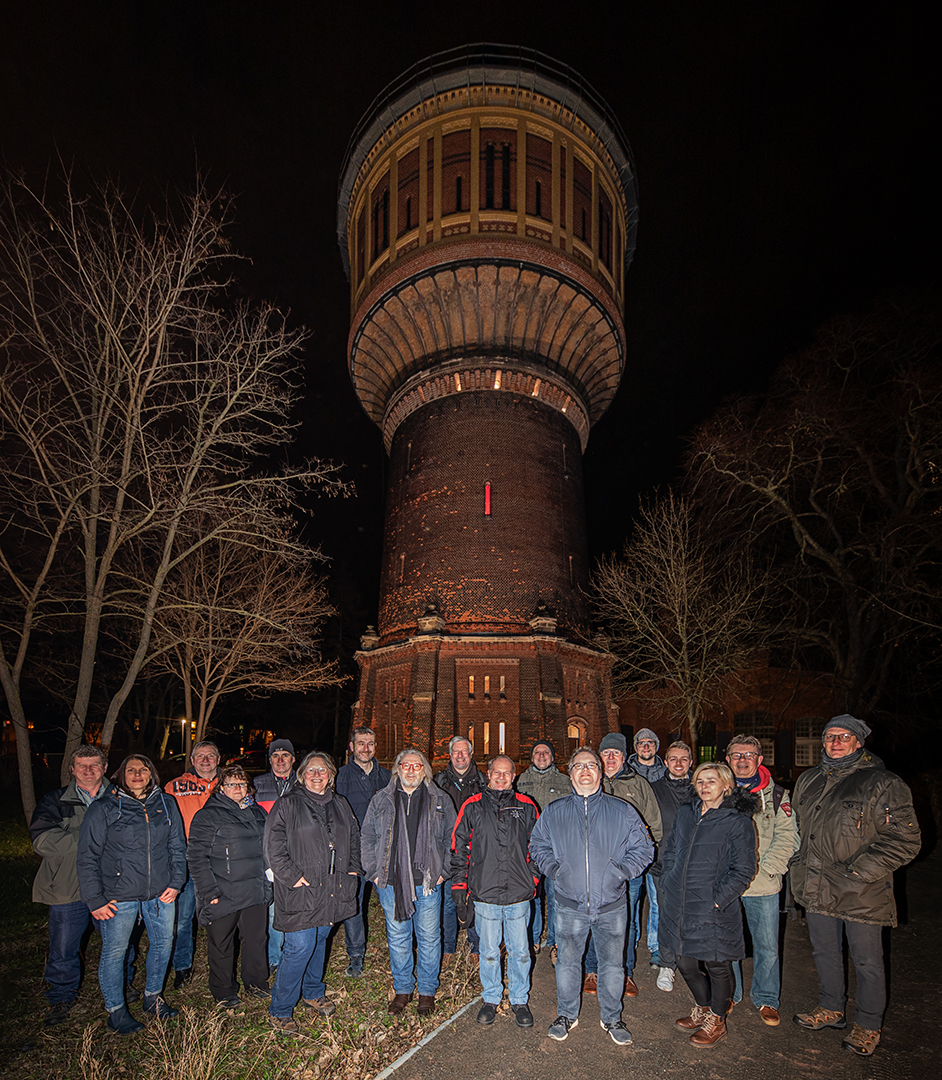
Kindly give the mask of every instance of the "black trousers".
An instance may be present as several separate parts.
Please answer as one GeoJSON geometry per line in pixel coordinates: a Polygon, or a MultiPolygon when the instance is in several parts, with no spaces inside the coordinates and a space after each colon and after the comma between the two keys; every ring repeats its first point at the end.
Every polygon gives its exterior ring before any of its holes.
{"type": "Polygon", "coordinates": [[[241,971],[243,983],[247,986],[267,986],[269,972],[267,954],[268,904],[260,904],[249,907],[214,920],[207,928],[207,952],[209,964],[209,988],[216,1001],[227,1000],[237,995],[238,989],[235,970],[235,938],[238,931],[241,944],[241,971]]]}
{"type": "Polygon", "coordinates": [[[679,956],[677,960],[677,967],[694,996],[697,1006],[709,1006],[714,1014],[725,1018],[734,989],[734,981],[731,961],[700,961],[691,958],[679,956]]]}

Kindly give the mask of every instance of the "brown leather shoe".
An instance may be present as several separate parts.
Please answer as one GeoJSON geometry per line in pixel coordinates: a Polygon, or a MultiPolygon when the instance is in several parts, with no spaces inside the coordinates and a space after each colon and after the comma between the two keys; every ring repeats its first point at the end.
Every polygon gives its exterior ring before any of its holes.
{"type": "Polygon", "coordinates": [[[707,1014],[699,1031],[692,1035],[689,1040],[692,1045],[703,1048],[712,1047],[727,1037],[727,1029],[725,1017],[718,1016],[707,1009],[707,1014]]]}
{"type": "Polygon", "coordinates": [[[396,1016],[400,1015],[404,1010],[407,1004],[412,1000],[413,994],[398,994],[398,992],[390,1002],[387,1009],[388,1014],[396,1016]]]}
{"type": "Polygon", "coordinates": [[[710,1011],[708,1007],[695,1004],[692,1009],[690,1015],[676,1020],[675,1025],[679,1028],[686,1031],[696,1031],[701,1027],[706,1017],[710,1011]]]}
{"type": "Polygon", "coordinates": [[[434,1014],[436,1002],[435,996],[419,995],[417,1007],[417,1015],[425,1017],[434,1014]]]}
{"type": "Polygon", "coordinates": [[[760,1017],[765,1024],[769,1026],[778,1026],[780,1023],[780,1016],[778,1010],[773,1007],[767,1006],[763,1006],[758,1009],[760,1017]]]}
{"type": "Polygon", "coordinates": [[[626,976],[625,982],[624,993],[626,997],[637,997],[639,992],[636,984],[631,976],[626,976]]]}
{"type": "Polygon", "coordinates": [[[583,984],[583,993],[597,994],[597,973],[586,973],[583,984]]]}

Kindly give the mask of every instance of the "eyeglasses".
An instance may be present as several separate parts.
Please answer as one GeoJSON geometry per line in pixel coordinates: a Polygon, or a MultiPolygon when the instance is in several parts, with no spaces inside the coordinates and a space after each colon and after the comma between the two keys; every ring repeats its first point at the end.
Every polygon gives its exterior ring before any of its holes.
{"type": "Polygon", "coordinates": [[[822,737],[824,742],[838,742],[846,744],[857,737],[850,733],[844,733],[840,734],[826,734],[822,737]]]}
{"type": "Polygon", "coordinates": [[[400,769],[408,771],[420,771],[425,767],[420,763],[410,763],[402,762],[400,765],[400,769]]]}
{"type": "Polygon", "coordinates": [[[581,763],[575,763],[572,767],[572,771],[599,771],[599,766],[594,762],[583,762],[581,763]]]}
{"type": "Polygon", "coordinates": [[[222,785],[226,789],[247,789],[247,783],[243,782],[232,782],[222,785]]]}
{"type": "Polygon", "coordinates": [[[328,775],[329,770],[325,768],[315,767],[310,767],[305,771],[305,775],[315,776],[328,775]]]}
{"type": "Polygon", "coordinates": [[[738,760],[755,760],[759,755],[754,752],[735,752],[728,755],[731,760],[735,761],[738,760]]]}
{"type": "Polygon", "coordinates": [[[657,745],[654,741],[648,740],[642,740],[635,745],[638,747],[656,747],[657,745]]]}

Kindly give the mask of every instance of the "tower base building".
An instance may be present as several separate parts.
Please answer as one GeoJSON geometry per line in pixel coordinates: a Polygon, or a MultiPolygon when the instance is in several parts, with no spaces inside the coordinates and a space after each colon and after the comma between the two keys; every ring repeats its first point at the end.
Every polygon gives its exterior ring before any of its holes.
{"type": "Polygon", "coordinates": [[[382,431],[390,459],[378,623],[362,639],[359,694],[353,721],[376,729],[379,755],[387,760],[410,745],[441,761],[452,735],[471,737],[479,762],[500,752],[523,761],[537,738],[551,738],[562,758],[568,745],[595,744],[619,723],[610,687],[610,659],[591,639],[585,595],[588,573],[581,458],[592,426],[610,404],[625,365],[624,282],[635,239],[638,203],[628,144],[609,109],[574,71],[529,50],[481,45],[435,56],[413,68],[378,98],[351,139],[341,179],[337,230],[351,289],[350,373],[362,405],[382,431]]]}

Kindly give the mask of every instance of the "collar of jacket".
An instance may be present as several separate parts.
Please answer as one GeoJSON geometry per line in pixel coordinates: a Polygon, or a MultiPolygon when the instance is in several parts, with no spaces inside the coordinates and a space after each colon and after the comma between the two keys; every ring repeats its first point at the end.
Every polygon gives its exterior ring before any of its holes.
{"type": "Polygon", "coordinates": [[[771,773],[765,766],[760,764],[758,768],[759,783],[755,786],[749,789],[753,794],[758,793],[771,784],[771,773]]]}

